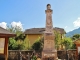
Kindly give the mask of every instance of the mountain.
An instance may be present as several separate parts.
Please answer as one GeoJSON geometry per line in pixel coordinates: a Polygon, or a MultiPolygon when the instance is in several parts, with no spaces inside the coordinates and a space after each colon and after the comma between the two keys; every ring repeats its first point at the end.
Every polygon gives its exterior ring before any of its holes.
{"type": "Polygon", "coordinates": [[[75,34],[80,34],[80,26],[79,28],[74,30],[67,33],[66,34],[67,37],[71,37],[75,34]]]}

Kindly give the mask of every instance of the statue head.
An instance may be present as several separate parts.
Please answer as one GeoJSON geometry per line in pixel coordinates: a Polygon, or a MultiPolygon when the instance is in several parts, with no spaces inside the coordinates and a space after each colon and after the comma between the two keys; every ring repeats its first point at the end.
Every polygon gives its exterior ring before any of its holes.
{"type": "Polygon", "coordinates": [[[51,5],[49,4],[47,4],[47,9],[50,9],[51,7],[51,5]]]}

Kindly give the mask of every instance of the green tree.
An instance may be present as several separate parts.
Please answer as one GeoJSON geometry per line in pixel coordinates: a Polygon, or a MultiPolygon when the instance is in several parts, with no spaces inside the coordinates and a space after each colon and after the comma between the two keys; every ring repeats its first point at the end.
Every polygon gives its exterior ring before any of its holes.
{"type": "Polygon", "coordinates": [[[59,44],[60,46],[62,44],[62,40],[64,39],[60,38],[63,36],[57,31],[54,31],[55,37],[55,44],[56,46],[54,47],[59,48],[59,44]]]}
{"type": "Polygon", "coordinates": [[[80,34],[76,34],[72,36],[72,40],[76,40],[80,38],[80,34]]]}
{"type": "Polygon", "coordinates": [[[23,41],[19,40],[17,40],[16,45],[17,43],[17,47],[14,49],[19,50],[23,50],[25,46],[24,45],[23,41]]]}
{"type": "Polygon", "coordinates": [[[66,50],[68,49],[71,49],[73,44],[73,42],[71,38],[67,37],[65,37],[63,42],[61,43],[65,46],[66,50]]]}
{"type": "Polygon", "coordinates": [[[23,41],[18,40],[17,42],[14,38],[9,38],[9,44],[8,49],[11,50],[20,50],[24,49],[25,46],[24,45],[23,41]]]}
{"type": "MultiPolygon", "coordinates": [[[[80,38],[80,34],[75,34],[71,37],[73,42],[75,41],[76,40],[80,38]]],[[[76,45],[73,43],[72,48],[72,49],[76,49],[76,45]]]]}
{"type": "Polygon", "coordinates": [[[15,38],[9,38],[9,44],[8,49],[10,50],[14,50],[12,49],[16,48],[16,40],[13,39],[15,38]]]}
{"type": "Polygon", "coordinates": [[[13,26],[6,28],[11,32],[16,34],[17,35],[13,38],[10,38],[9,41],[9,50],[19,50],[24,49],[24,43],[23,42],[25,38],[25,36],[21,30],[20,27],[11,27],[13,26]]]}
{"type": "Polygon", "coordinates": [[[42,41],[41,43],[40,38],[38,38],[32,46],[32,49],[36,51],[41,51],[42,49],[42,41]]]}
{"type": "Polygon", "coordinates": [[[73,43],[71,49],[76,49],[76,44],[73,43]]]}

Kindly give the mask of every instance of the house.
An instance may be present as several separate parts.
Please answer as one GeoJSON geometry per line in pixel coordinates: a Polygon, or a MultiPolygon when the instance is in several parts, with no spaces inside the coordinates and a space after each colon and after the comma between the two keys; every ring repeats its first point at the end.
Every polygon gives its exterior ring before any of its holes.
{"type": "MultiPolygon", "coordinates": [[[[37,39],[44,37],[43,36],[43,34],[45,30],[45,28],[32,28],[30,29],[26,29],[24,32],[24,33],[26,36],[26,38],[28,38],[31,46],[37,39]]],[[[61,34],[65,34],[66,33],[64,29],[62,28],[55,27],[54,29],[53,27],[53,31],[59,32],[61,34]]]]}

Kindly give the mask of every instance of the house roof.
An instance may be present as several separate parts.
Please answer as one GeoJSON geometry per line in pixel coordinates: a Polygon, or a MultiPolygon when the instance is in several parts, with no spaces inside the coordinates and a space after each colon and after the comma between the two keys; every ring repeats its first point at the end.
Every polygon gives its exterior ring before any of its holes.
{"type": "Polygon", "coordinates": [[[1,27],[0,28],[0,36],[15,36],[15,34],[1,27]]]}
{"type": "MultiPolygon", "coordinates": [[[[29,29],[26,29],[24,33],[25,34],[43,34],[43,33],[45,30],[45,28],[33,28],[29,29]]],[[[58,31],[59,33],[64,34],[66,33],[63,28],[60,28],[56,27],[52,29],[55,31],[58,31]]]]}

